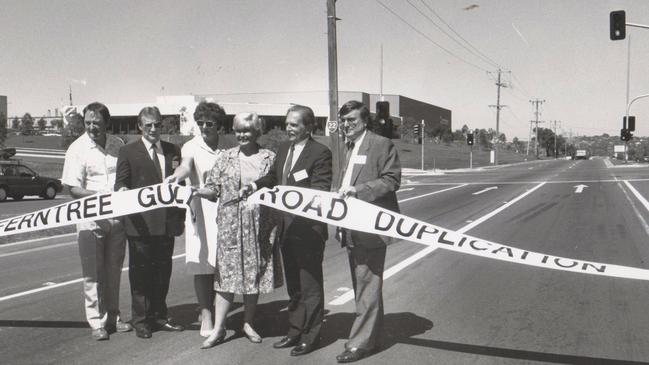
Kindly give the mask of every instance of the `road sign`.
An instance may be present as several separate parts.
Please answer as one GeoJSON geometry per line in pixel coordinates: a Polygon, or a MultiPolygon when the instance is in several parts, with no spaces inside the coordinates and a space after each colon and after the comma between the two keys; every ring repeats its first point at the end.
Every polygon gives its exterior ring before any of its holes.
{"type": "Polygon", "coordinates": [[[338,128],[338,121],[336,120],[331,120],[327,122],[327,131],[331,134],[335,133],[338,128]]]}

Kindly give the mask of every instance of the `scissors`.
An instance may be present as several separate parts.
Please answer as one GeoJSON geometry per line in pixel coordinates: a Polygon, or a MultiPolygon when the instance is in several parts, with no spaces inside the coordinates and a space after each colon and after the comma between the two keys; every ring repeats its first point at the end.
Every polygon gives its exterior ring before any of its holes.
{"type": "Polygon", "coordinates": [[[222,204],[223,207],[227,207],[238,203],[244,199],[243,197],[239,197],[230,200],[222,204]]]}

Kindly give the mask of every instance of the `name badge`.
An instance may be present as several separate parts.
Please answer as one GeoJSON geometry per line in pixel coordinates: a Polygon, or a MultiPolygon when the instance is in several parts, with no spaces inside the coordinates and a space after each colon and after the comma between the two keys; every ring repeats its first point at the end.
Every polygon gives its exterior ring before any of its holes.
{"type": "Polygon", "coordinates": [[[294,173],[293,176],[295,181],[298,182],[307,178],[308,178],[308,174],[307,174],[306,170],[303,169],[294,173]]]}
{"type": "Polygon", "coordinates": [[[356,157],[353,163],[358,164],[365,164],[367,156],[365,155],[356,155],[356,157]]]}

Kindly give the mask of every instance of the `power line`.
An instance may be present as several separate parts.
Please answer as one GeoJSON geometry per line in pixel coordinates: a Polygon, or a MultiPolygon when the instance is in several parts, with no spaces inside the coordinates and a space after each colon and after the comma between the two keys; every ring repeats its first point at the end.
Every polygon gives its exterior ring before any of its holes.
{"type": "Polygon", "coordinates": [[[529,93],[523,85],[519,78],[512,72],[512,76],[516,81],[519,86],[519,87],[526,95],[527,96],[531,95],[529,93]]]}
{"type": "Polygon", "coordinates": [[[431,38],[427,35],[418,29],[379,0],[374,0],[378,3],[384,8],[404,23],[413,30],[422,36],[430,42],[448,54],[469,65],[473,67],[482,71],[488,72],[488,70],[466,60],[450,51],[436,42],[431,38]]]}
{"type": "Polygon", "coordinates": [[[492,62],[488,59],[483,58],[482,56],[466,46],[460,42],[450,34],[441,27],[432,19],[411,2],[411,0],[406,0],[411,7],[412,7],[420,14],[425,18],[434,26],[443,33],[450,39],[463,48],[474,55],[480,58],[487,63],[495,67],[499,67],[498,65],[492,62]]]}
{"type": "Polygon", "coordinates": [[[463,37],[452,27],[430,6],[423,0],[420,0],[423,5],[427,8],[443,23],[455,34],[471,48],[477,52],[482,58],[486,60],[493,66],[497,68],[502,68],[497,62],[485,55],[485,54],[475,47],[467,40],[463,37]]]}

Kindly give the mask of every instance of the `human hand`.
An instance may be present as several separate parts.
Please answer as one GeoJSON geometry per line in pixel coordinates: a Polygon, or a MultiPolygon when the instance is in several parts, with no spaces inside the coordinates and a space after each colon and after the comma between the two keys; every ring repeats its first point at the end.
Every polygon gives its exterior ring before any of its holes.
{"type": "Polygon", "coordinates": [[[117,190],[119,192],[127,191],[130,190],[126,187],[122,187],[117,190]]]}
{"type": "Polygon", "coordinates": [[[177,183],[179,179],[178,178],[175,174],[173,174],[165,178],[163,182],[166,183],[177,183]]]}
{"type": "Polygon", "coordinates": [[[356,188],[352,186],[349,186],[345,187],[341,187],[338,192],[341,198],[346,198],[350,196],[355,197],[357,193],[356,188]]]}
{"type": "Polygon", "coordinates": [[[252,185],[248,184],[239,190],[239,194],[238,194],[240,198],[245,198],[250,195],[254,192],[254,189],[252,185]]]}

